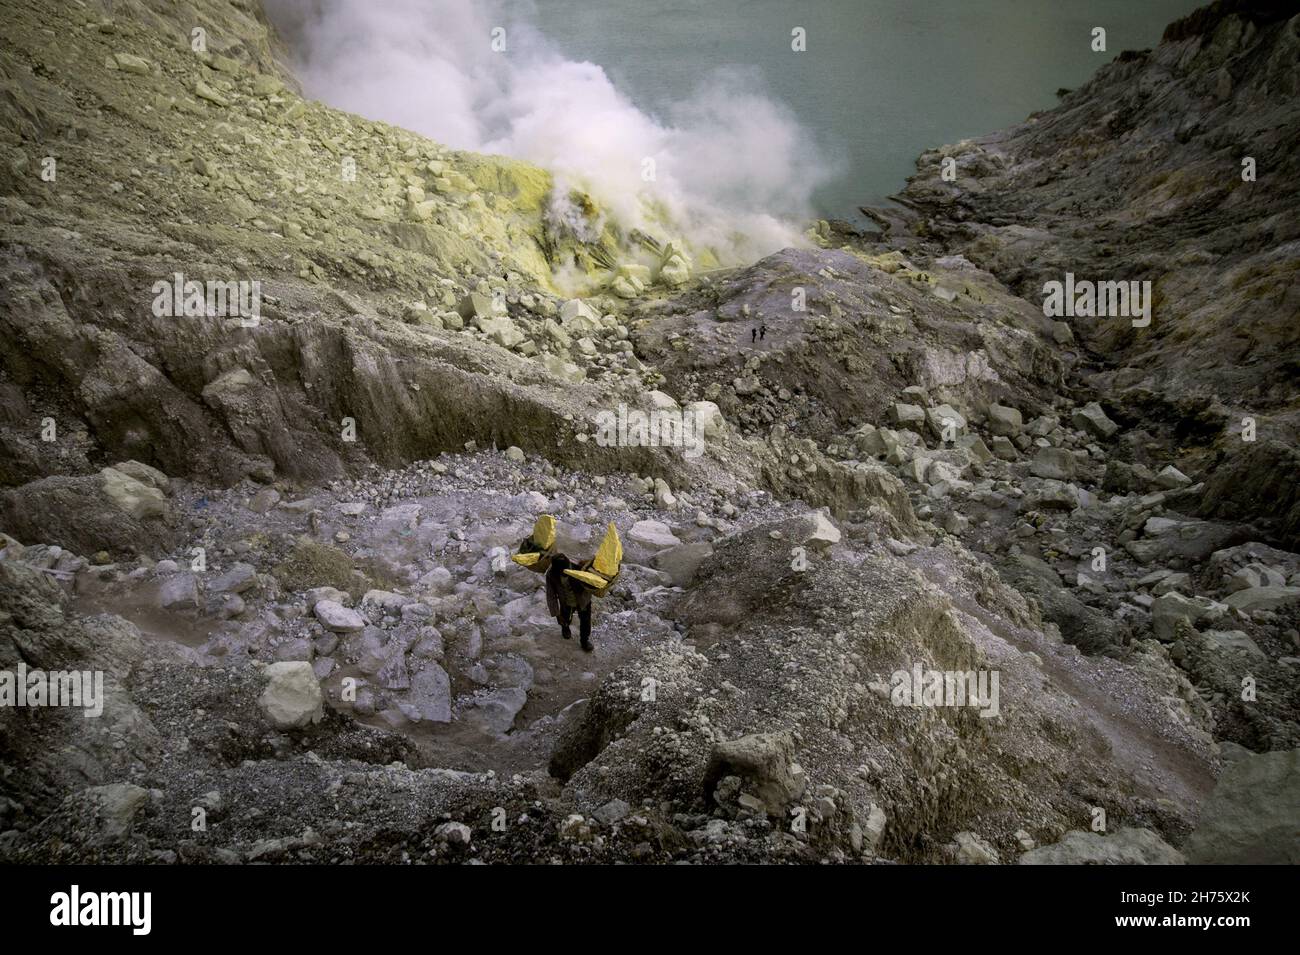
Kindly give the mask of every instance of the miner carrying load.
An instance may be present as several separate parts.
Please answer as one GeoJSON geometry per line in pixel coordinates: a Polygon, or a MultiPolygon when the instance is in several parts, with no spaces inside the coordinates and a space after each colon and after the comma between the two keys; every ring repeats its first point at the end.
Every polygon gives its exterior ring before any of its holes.
{"type": "Polygon", "coordinates": [[[556,522],[551,515],[542,515],[537,520],[531,535],[520,544],[519,552],[511,558],[519,565],[545,575],[548,611],[559,621],[562,638],[571,639],[570,624],[573,612],[577,611],[580,623],[580,641],[583,651],[591,652],[592,597],[604,597],[618,576],[622,557],[621,542],[614,524],[610,522],[603,540],[594,557],[577,564],[564,554],[555,552],[556,522]]]}

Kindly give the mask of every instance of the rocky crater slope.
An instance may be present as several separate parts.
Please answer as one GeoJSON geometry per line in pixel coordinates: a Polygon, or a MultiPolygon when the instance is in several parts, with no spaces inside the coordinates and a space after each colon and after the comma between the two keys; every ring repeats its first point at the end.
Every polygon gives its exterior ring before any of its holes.
{"type": "Polygon", "coordinates": [[[1295,479],[1294,194],[1281,189],[1292,155],[1299,22],[1221,3],[1171,28],[1158,50],[1121,56],[1054,110],[1009,133],[928,153],[880,238],[822,222],[801,247],[731,270],[672,230],[635,232],[525,163],[469,154],[302,99],[257,5],[210,0],[191,12],[158,0],[53,6],[6,2],[0,73],[0,672],[100,671],[103,710],[0,705],[0,859],[25,862],[1066,862],[1297,861],[1300,625],[1295,479]],[[625,542],[624,572],[596,609],[595,653],[561,639],[534,575],[508,560],[540,513],[555,515],[564,552],[587,557],[612,521],[625,542]],[[1156,282],[1154,321],[1144,332],[1045,317],[1037,287],[1064,270],[1156,282]],[[166,314],[154,288],[179,274],[194,281],[260,282],[260,314],[166,314]],[[907,705],[899,680],[928,672],[994,675],[996,692],[973,705],[907,705]],[[597,416],[634,410],[698,424],[676,445],[610,444],[597,416]],[[1257,182],[1239,181],[1242,143],[1260,160],[1257,182]],[[942,157],[958,157],[957,182],[939,180],[942,157]],[[1251,416],[1257,442],[1232,429],[1251,416]]]}
{"type": "Polygon", "coordinates": [[[1197,504],[1204,516],[1267,521],[1274,536],[1294,549],[1300,542],[1297,381],[1300,377],[1300,222],[1295,214],[1300,114],[1300,5],[1290,2],[1219,1],[1168,27],[1158,48],[1123,53],[1054,108],[1013,129],[925,153],[901,198],[906,212],[888,223],[890,244],[961,254],[1037,304],[1043,300],[1043,284],[1072,273],[1081,279],[1153,282],[1152,324],[1141,328],[1121,319],[1076,319],[1071,334],[1100,362],[1084,379],[1119,423],[1158,439],[1126,441],[1125,460],[1151,466],[1145,449],[1174,447],[1187,474],[1206,474],[1208,488],[1197,504]],[[945,158],[955,159],[956,180],[944,181],[940,168],[945,158]],[[1244,420],[1253,421],[1254,438],[1243,441],[1244,420]]]}

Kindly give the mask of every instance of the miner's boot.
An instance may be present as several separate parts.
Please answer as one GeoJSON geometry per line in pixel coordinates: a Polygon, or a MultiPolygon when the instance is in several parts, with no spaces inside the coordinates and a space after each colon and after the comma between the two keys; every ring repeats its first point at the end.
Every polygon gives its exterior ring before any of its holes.
{"type": "Polygon", "coordinates": [[[591,642],[591,630],[592,612],[590,607],[579,609],[580,625],[580,639],[582,649],[586,652],[593,652],[594,648],[591,642]]]}

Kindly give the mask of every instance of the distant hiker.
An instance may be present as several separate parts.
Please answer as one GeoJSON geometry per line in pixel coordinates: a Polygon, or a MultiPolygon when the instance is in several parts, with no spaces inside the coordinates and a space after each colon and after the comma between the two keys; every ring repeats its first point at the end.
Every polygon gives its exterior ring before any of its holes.
{"type": "Polygon", "coordinates": [[[766,325],[764,324],[760,326],[759,333],[759,339],[762,340],[765,338],[766,330],[766,325]]]}
{"type": "Polygon", "coordinates": [[[570,639],[572,613],[577,610],[580,623],[580,642],[583,651],[592,652],[592,597],[605,597],[621,569],[622,546],[614,524],[610,523],[600,546],[592,559],[578,564],[554,550],[557,536],[555,519],[548,514],[537,518],[532,534],[522,542],[512,560],[519,565],[545,575],[546,595],[548,610],[559,622],[563,639],[570,639]]]}
{"type": "Polygon", "coordinates": [[[758,333],[757,329],[751,328],[751,343],[756,343],[758,333]]]}

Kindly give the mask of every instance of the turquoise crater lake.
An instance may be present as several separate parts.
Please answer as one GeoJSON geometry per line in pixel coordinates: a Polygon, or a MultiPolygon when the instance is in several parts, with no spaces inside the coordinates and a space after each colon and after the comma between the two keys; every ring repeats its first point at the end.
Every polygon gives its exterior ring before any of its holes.
{"type": "Polygon", "coordinates": [[[915,157],[925,149],[1004,128],[1056,103],[1056,90],[1077,87],[1123,50],[1157,45],[1165,26],[1202,5],[1196,0],[837,0],[797,3],[786,0],[710,0],[706,2],[655,2],[651,0],[536,0],[536,22],[566,57],[601,64],[620,90],[651,115],[666,115],[672,103],[688,97],[714,68],[735,66],[755,69],[770,96],[786,106],[837,168],[813,195],[817,215],[854,219],[858,205],[881,205],[914,170],[915,157]],[[1092,29],[1100,25],[1108,31],[1106,53],[1091,50],[1092,29]],[[792,52],[790,31],[797,26],[806,30],[806,52],[792,52]]]}

